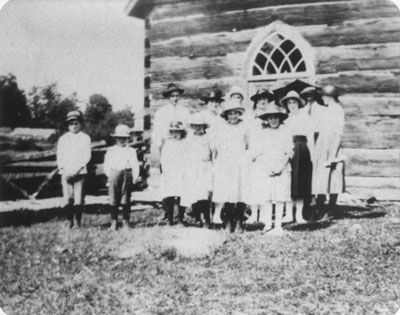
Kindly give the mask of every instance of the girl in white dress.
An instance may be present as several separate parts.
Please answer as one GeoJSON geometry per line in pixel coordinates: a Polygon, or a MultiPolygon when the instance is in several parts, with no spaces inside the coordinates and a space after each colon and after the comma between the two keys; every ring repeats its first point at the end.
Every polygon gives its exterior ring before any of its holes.
{"type": "Polygon", "coordinates": [[[238,203],[243,202],[243,178],[243,167],[246,151],[248,144],[247,128],[242,121],[241,117],[245,110],[239,103],[232,101],[228,101],[224,106],[221,116],[226,120],[220,125],[213,141],[215,153],[213,169],[214,169],[213,200],[216,204],[213,222],[217,224],[222,224],[221,210],[224,205],[226,215],[223,218],[226,228],[233,232],[235,228],[236,222],[240,215],[238,208],[238,203]]]}
{"type": "Polygon", "coordinates": [[[262,130],[257,147],[252,149],[252,158],[255,163],[259,164],[259,168],[262,172],[258,183],[260,198],[264,199],[264,203],[260,210],[260,222],[265,224],[264,231],[270,231],[269,234],[281,235],[283,233],[282,226],[282,219],[284,206],[285,202],[291,201],[290,191],[291,187],[291,167],[289,161],[293,153],[293,144],[291,135],[288,129],[281,123],[287,116],[281,108],[270,102],[264,112],[259,115],[259,118],[267,122],[267,127],[262,130]],[[273,205],[275,205],[275,225],[271,231],[272,225],[272,217],[273,205]]]}
{"type": "MultiPolygon", "coordinates": [[[[252,163],[251,157],[247,162],[249,162],[246,172],[245,199],[251,210],[251,214],[245,223],[250,224],[255,223],[258,219],[258,212],[265,200],[259,190],[260,186],[259,184],[263,177],[258,163],[252,163]]],[[[259,113],[264,112],[268,103],[274,99],[274,96],[268,90],[261,88],[249,99],[254,102],[254,103],[250,121],[249,124],[249,149],[255,147],[260,138],[260,133],[265,122],[257,117],[259,113]]]]}
{"type": "Polygon", "coordinates": [[[169,129],[170,137],[165,142],[162,148],[160,160],[162,168],[161,170],[160,187],[163,200],[163,207],[170,225],[173,225],[174,209],[176,205],[178,208],[178,215],[179,223],[182,224],[184,215],[184,208],[180,206],[180,200],[184,187],[184,177],[187,166],[187,160],[185,154],[187,151],[185,147],[186,144],[184,140],[186,133],[183,123],[179,121],[174,121],[170,123],[169,129]]]}
{"type": "Polygon", "coordinates": [[[211,144],[206,130],[208,126],[201,112],[192,116],[189,122],[192,130],[189,133],[185,141],[186,143],[186,161],[187,167],[185,173],[185,181],[181,199],[181,205],[192,208],[192,211],[197,221],[201,223],[201,215],[204,216],[205,223],[204,227],[210,227],[210,194],[212,190],[212,157],[211,144]]]}

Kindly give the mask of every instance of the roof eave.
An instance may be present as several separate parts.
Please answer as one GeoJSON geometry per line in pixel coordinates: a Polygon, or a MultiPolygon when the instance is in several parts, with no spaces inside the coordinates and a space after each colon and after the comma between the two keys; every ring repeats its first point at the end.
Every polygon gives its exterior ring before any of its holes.
{"type": "Polygon", "coordinates": [[[135,17],[141,19],[146,19],[147,17],[150,13],[153,8],[154,4],[154,0],[129,0],[129,1],[124,10],[125,12],[128,16],[135,17]]]}

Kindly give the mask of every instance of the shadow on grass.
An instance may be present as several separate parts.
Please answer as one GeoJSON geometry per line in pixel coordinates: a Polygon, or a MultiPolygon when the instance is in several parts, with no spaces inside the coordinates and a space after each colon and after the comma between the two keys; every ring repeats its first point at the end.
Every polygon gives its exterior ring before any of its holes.
{"type": "MultiPolygon", "coordinates": [[[[51,209],[35,211],[33,210],[19,210],[11,212],[0,213],[0,227],[7,226],[29,226],[36,223],[46,222],[54,219],[59,220],[63,220],[67,218],[67,213],[63,207],[56,209],[51,209]]],[[[351,219],[372,219],[385,216],[386,212],[380,207],[366,207],[346,205],[338,205],[328,209],[326,205],[322,212],[329,210],[332,220],[351,219]]],[[[136,210],[132,211],[132,219],[131,228],[140,227],[149,227],[163,225],[167,225],[166,221],[161,220],[159,209],[155,208],[152,210],[144,208],[143,210],[136,210]],[[157,214],[153,213],[157,210],[157,214]]],[[[331,219],[323,221],[310,221],[305,224],[290,224],[285,226],[286,229],[296,231],[312,231],[326,228],[332,225],[331,219]]],[[[110,206],[103,204],[92,204],[85,206],[84,213],[91,215],[108,214],[110,211],[110,206]]],[[[245,230],[251,232],[261,230],[264,225],[260,223],[254,224],[245,224],[245,230]]],[[[108,229],[111,223],[102,224],[93,222],[90,225],[102,229],[108,229]]],[[[189,220],[185,225],[192,227],[199,227],[198,223],[189,220]]],[[[316,207],[311,207],[309,211],[314,211],[316,207]]]]}

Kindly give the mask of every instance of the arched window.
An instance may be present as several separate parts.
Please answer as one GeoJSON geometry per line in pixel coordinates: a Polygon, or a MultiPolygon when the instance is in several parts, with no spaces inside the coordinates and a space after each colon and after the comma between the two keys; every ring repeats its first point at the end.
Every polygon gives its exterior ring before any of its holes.
{"type": "Polygon", "coordinates": [[[253,40],[248,49],[245,68],[246,73],[245,75],[248,82],[267,81],[274,81],[284,79],[306,78],[310,79],[315,76],[314,59],[311,46],[302,38],[295,28],[278,21],[272,23],[260,31],[253,40]]]}

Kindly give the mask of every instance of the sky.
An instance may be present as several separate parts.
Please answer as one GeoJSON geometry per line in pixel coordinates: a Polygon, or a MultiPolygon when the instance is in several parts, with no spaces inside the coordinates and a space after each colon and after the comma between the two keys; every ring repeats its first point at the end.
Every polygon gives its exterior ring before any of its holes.
{"type": "Polygon", "coordinates": [[[0,75],[12,73],[16,76],[19,87],[28,93],[33,86],[41,86],[57,82],[59,91],[66,97],[76,91],[82,107],[88,102],[89,96],[95,93],[104,95],[110,102],[115,110],[128,108],[135,112],[139,111],[143,106],[144,40],[144,21],[127,16],[124,9],[129,0],[7,0],[0,0],[0,64],[0,75]]]}

